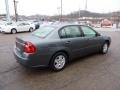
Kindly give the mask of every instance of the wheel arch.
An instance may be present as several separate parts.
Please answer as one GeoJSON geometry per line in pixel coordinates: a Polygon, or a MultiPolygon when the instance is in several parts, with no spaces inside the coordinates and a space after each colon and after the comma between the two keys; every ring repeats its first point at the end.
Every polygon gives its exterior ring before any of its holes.
{"type": "Polygon", "coordinates": [[[12,30],[16,30],[17,33],[17,29],[15,28],[11,28],[11,32],[12,34],[12,30]]]}
{"type": "Polygon", "coordinates": [[[110,41],[109,40],[105,40],[105,43],[109,44],[107,45],[110,46],[110,41]]]}
{"type": "Polygon", "coordinates": [[[16,28],[12,28],[11,31],[14,30],[18,31],[17,30],[16,28]]]}
{"type": "Polygon", "coordinates": [[[68,51],[64,50],[59,50],[54,53],[53,54],[50,59],[49,64],[49,66],[51,62],[54,55],[56,55],[56,54],[61,52],[67,55],[68,61],[70,60],[70,55],[68,51]]]}

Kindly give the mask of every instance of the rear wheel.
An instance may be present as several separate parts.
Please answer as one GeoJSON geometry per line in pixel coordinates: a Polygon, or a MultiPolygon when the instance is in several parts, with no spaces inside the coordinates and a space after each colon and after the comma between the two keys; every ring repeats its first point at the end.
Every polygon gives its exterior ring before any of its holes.
{"type": "Polygon", "coordinates": [[[102,54],[106,54],[108,51],[109,46],[107,42],[105,42],[102,47],[101,52],[102,54]]]}
{"type": "Polygon", "coordinates": [[[16,29],[12,29],[11,32],[12,34],[16,34],[17,32],[17,30],[16,29]]]}
{"type": "Polygon", "coordinates": [[[66,64],[68,60],[68,58],[66,54],[62,52],[58,52],[60,53],[55,54],[52,59],[50,65],[51,69],[55,71],[59,71],[65,68],[66,64]]]}

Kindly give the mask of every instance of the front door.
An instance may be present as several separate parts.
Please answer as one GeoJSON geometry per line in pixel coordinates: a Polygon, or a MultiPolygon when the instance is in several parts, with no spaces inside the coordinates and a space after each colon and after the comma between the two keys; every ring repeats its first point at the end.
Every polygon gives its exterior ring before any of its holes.
{"type": "Polygon", "coordinates": [[[102,38],[100,35],[97,35],[97,32],[90,27],[86,26],[81,26],[81,29],[84,35],[84,38],[88,39],[88,44],[87,51],[88,55],[90,53],[96,52],[100,49],[102,38]]]}

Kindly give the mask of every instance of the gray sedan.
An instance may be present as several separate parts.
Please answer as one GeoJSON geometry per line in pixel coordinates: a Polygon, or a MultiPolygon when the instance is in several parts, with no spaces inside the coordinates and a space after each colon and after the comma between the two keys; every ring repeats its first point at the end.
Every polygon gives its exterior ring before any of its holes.
{"type": "Polygon", "coordinates": [[[76,59],[74,58],[82,57],[88,55],[92,53],[96,53],[101,52],[99,53],[106,54],[107,52],[111,42],[111,38],[107,36],[103,36],[101,35],[92,28],[84,25],[70,25],[66,24],[68,25],[53,25],[41,27],[40,29],[35,31],[31,34],[27,36],[22,36],[16,37],[16,44],[14,50],[14,55],[18,62],[22,65],[28,67],[49,67],[53,70],[55,71],[59,71],[63,69],[69,61],[74,60],[76,59]]]}

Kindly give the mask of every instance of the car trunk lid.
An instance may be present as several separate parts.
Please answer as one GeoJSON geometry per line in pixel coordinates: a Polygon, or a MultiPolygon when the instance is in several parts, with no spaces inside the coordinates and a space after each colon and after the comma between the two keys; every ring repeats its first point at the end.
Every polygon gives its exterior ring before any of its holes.
{"type": "Polygon", "coordinates": [[[36,47],[39,42],[43,40],[42,38],[36,37],[32,35],[27,35],[29,36],[20,36],[16,37],[16,49],[20,52],[24,52],[24,46],[26,42],[30,42],[36,47]]]}

